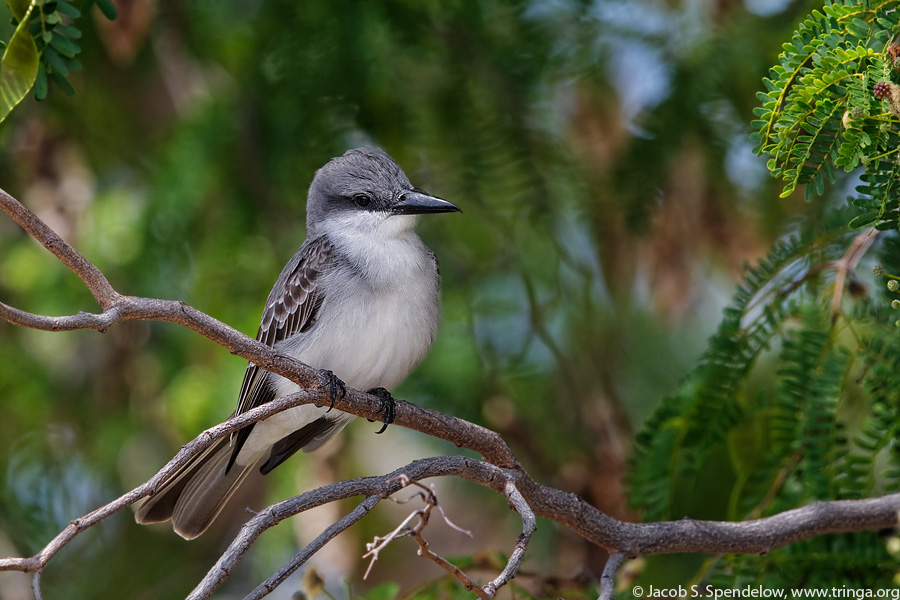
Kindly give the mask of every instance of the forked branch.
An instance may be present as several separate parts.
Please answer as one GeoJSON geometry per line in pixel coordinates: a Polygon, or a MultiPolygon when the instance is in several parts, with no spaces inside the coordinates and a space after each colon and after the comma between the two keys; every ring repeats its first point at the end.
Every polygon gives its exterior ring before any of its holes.
{"type": "MultiPolygon", "coordinates": [[[[523,518],[523,530],[504,570],[492,581],[480,588],[467,576],[461,581],[481,597],[491,597],[514,577],[524,557],[538,515],[556,522],[610,552],[611,558],[602,578],[603,598],[612,597],[613,576],[625,559],[647,554],[679,552],[726,553],[762,553],[790,543],[828,533],[881,529],[896,526],[900,509],[900,494],[864,500],[821,502],[768,517],[741,522],[681,521],[637,524],[614,520],[573,494],[539,484],[529,477],[500,436],[478,425],[398,400],[395,424],[455,443],[481,454],[483,461],[459,455],[416,460],[393,473],[335,483],[272,505],[251,519],[189,597],[194,600],[210,597],[265,529],[314,506],[360,495],[365,499],[351,512],[332,525],[247,597],[263,598],[338,533],[363,517],[380,501],[410,483],[433,477],[459,476],[500,493],[523,518]]],[[[226,349],[300,385],[304,390],[233,417],[206,431],[184,447],[159,473],[142,485],[86,515],[74,520],[35,556],[0,559],[0,570],[33,573],[35,594],[40,597],[40,574],[51,559],[78,534],[154,492],[166,477],[219,438],[251,423],[300,404],[329,402],[327,379],[315,370],[272,349],[182,302],[120,295],[98,269],[11,196],[0,189],[0,208],[78,275],[96,298],[102,312],[53,317],[34,314],[0,303],[0,317],[16,325],[51,331],[93,329],[102,332],[124,320],[152,320],[178,323],[222,345],[226,349]]],[[[348,388],[346,396],[335,399],[334,408],[365,418],[378,419],[379,398],[348,388]]],[[[424,538],[417,539],[420,549],[428,550],[424,538]]]]}

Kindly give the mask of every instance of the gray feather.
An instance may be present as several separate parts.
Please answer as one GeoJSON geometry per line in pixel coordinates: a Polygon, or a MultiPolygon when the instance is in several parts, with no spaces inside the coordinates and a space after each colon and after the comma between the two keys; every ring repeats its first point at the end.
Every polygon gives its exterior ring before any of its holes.
{"type": "MultiPolygon", "coordinates": [[[[257,335],[260,342],[317,369],[327,369],[355,389],[389,388],[399,383],[420,362],[434,338],[440,312],[439,279],[435,257],[412,231],[418,214],[457,211],[459,207],[414,188],[398,165],[382,150],[360,147],[332,160],[318,170],[310,187],[307,206],[307,239],[282,270],[266,301],[257,335]]],[[[299,450],[314,451],[342,429],[353,416],[309,405],[296,407],[245,428],[214,445],[175,474],[137,513],[137,521],[144,523],[172,520],[175,531],[189,540],[201,534],[215,518],[252,468],[260,465],[265,475],[299,450]]],[[[298,386],[251,363],[247,365],[234,415],[298,390],[298,386]]]]}
{"type": "Polygon", "coordinates": [[[231,453],[227,438],[221,440],[196,457],[172,477],[158,492],[143,503],[136,515],[137,522],[145,524],[172,520],[175,531],[186,539],[193,539],[205,531],[252,467],[234,469],[226,475],[225,468],[231,453]]]}

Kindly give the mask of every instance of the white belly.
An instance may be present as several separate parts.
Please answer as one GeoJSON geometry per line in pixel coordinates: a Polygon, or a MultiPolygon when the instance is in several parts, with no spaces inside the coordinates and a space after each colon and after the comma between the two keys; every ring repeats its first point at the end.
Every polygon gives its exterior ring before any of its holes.
{"type": "MultiPolygon", "coordinates": [[[[421,361],[433,341],[439,317],[439,288],[433,261],[423,244],[420,260],[401,264],[380,283],[359,285],[359,280],[332,277],[330,281],[323,277],[323,289],[328,290],[317,322],[310,330],[278,343],[275,347],[281,353],[289,355],[314,368],[330,370],[349,387],[363,391],[377,387],[392,388],[401,382],[421,361]]],[[[290,409],[256,425],[238,459],[242,464],[262,456],[273,443],[321,416],[329,408],[307,405],[290,409]]],[[[271,376],[270,385],[275,385],[276,397],[299,391],[299,386],[279,376],[271,376]]]]}
{"type": "MultiPolygon", "coordinates": [[[[392,285],[384,287],[357,285],[332,286],[333,281],[324,282],[332,291],[326,297],[317,323],[309,332],[295,336],[276,345],[276,349],[318,369],[329,369],[349,386],[363,391],[376,387],[392,388],[403,380],[420,362],[433,341],[439,317],[438,285],[435,276],[427,277],[420,273],[403,272],[394,277],[392,285]]],[[[278,396],[296,390],[282,378],[278,383],[278,396]]]]}

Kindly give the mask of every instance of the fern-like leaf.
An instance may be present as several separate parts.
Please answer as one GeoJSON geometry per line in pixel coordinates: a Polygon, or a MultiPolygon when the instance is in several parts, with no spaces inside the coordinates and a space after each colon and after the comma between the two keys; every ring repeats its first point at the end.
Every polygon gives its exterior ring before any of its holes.
{"type": "Polygon", "coordinates": [[[864,165],[870,184],[876,179],[879,184],[866,186],[859,190],[864,198],[876,200],[877,210],[868,210],[853,221],[854,226],[873,226],[880,229],[896,227],[896,188],[887,181],[896,178],[899,133],[892,124],[896,122],[884,103],[873,99],[872,88],[876,83],[897,78],[886,57],[887,43],[900,26],[897,0],[887,1],[854,1],[829,3],[821,11],[813,10],[800,25],[763,82],[765,90],[757,93],[762,105],[753,112],[758,118],[751,123],[756,131],[751,135],[756,153],[770,155],[767,165],[772,175],[785,181],[782,197],[792,194],[802,185],[806,185],[805,198],[810,200],[824,192],[826,181],[833,181],[836,167],[848,173],[864,165]]]}

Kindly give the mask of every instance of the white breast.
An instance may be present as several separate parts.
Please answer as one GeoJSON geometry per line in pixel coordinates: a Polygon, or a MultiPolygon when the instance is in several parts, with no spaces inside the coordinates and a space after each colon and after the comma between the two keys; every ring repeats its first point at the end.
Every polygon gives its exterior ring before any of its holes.
{"type": "MultiPolygon", "coordinates": [[[[368,236],[352,236],[347,240],[334,240],[336,247],[341,249],[338,261],[318,282],[325,296],[316,324],[311,329],[276,344],[277,351],[291,356],[314,368],[330,370],[349,387],[364,391],[377,387],[392,388],[401,382],[420,362],[433,342],[440,315],[439,282],[433,255],[408,227],[404,227],[374,244],[368,236]]],[[[322,415],[327,408],[307,405],[287,411],[256,425],[239,458],[241,464],[262,455],[271,444],[322,415]]],[[[300,390],[297,385],[279,376],[273,376],[271,381],[279,397],[300,390]]]]}
{"type": "Polygon", "coordinates": [[[422,359],[433,341],[439,318],[439,291],[435,264],[428,250],[415,234],[410,234],[371,245],[353,261],[337,265],[322,280],[320,284],[326,295],[317,323],[308,333],[286,340],[284,351],[315,368],[331,370],[350,387],[365,390],[377,387],[391,388],[403,380],[422,359]]]}

